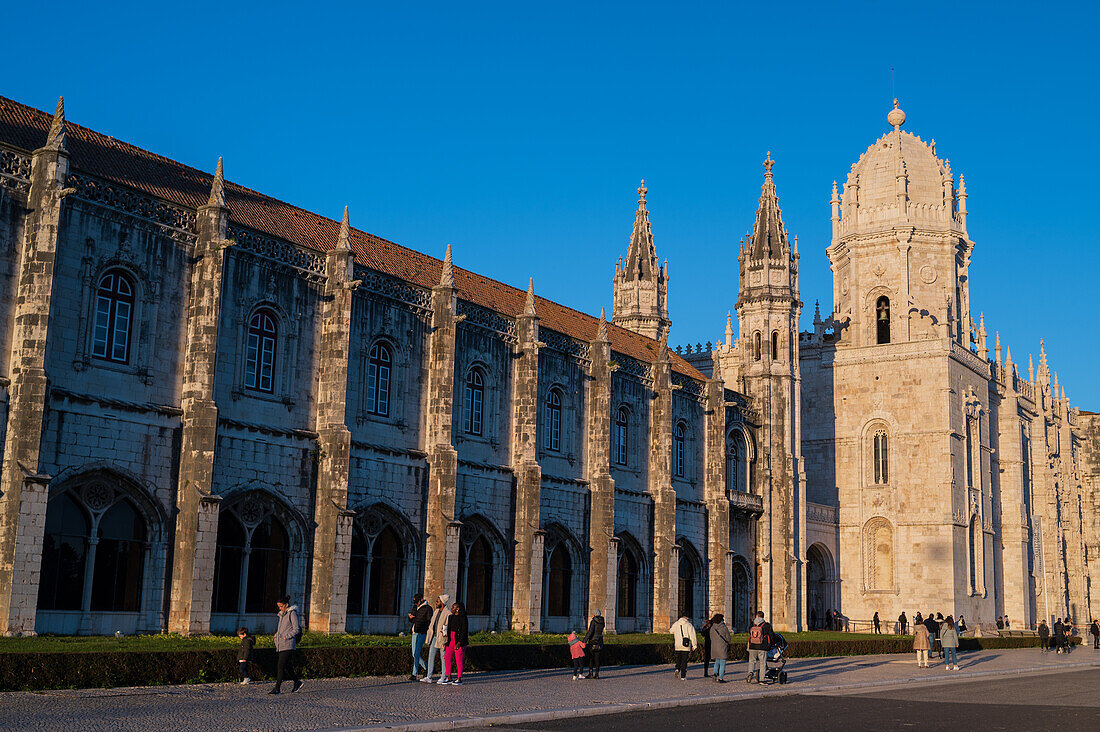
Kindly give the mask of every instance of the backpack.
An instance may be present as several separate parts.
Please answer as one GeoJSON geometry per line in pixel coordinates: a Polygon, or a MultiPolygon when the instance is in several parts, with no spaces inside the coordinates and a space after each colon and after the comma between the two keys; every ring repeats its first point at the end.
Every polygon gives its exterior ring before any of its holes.
{"type": "Polygon", "coordinates": [[[755,645],[760,645],[764,643],[764,635],[763,624],[754,624],[751,628],[749,634],[749,643],[755,645]]]}

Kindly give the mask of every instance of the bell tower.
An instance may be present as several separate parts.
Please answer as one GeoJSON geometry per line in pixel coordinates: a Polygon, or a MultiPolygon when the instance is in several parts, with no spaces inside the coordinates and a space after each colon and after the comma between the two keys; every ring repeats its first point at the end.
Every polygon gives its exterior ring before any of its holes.
{"type": "Polygon", "coordinates": [[[772,170],[774,163],[769,152],[763,164],[765,174],[754,227],[739,256],[739,298],[736,306],[740,330],[742,388],[760,414],[760,460],[750,489],[764,498],[765,512],[759,523],[757,537],[761,607],[777,628],[791,630],[803,628],[803,584],[805,501],[799,476],[801,470],[800,389],[798,322],[802,303],[799,298],[797,237],[792,248],[781,217],[772,170]]]}
{"type": "Polygon", "coordinates": [[[667,335],[671,322],[668,315],[667,298],[668,270],[666,261],[663,270],[656,254],[646,202],[647,189],[643,179],[638,190],[639,198],[633,230],[625,262],[621,259],[617,262],[613,280],[614,294],[612,323],[656,340],[663,334],[667,335]]]}

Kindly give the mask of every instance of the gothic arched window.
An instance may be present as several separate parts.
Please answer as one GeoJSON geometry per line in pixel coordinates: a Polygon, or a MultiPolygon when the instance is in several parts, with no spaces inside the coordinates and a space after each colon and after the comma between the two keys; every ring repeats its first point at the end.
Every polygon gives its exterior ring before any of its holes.
{"type": "Polygon", "coordinates": [[[686,427],[681,423],[676,425],[673,437],[673,461],[674,473],[676,477],[685,477],[686,427]]]}
{"type": "Polygon", "coordinates": [[[492,607],[492,594],[494,563],[492,549],[486,537],[482,535],[477,538],[464,553],[465,561],[460,569],[465,578],[464,593],[465,608],[468,615],[490,615],[492,607]]]}
{"type": "Polygon", "coordinates": [[[771,338],[771,356],[772,360],[779,360],[779,335],[778,331],[773,331],[771,338]]]}
{"type": "Polygon", "coordinates": [[[367,615],[397,615],[400,596],[405,557],[401,541],[392,527],[386,526],[374,540],[370,558],[370,582],[367,615]]]}
{"type": "Polygon", "coordinates": [[[681,617],[693,618],[695,607],[695,568],[690,558],[681,549],[681,556],[678,569],[678,586],[679,613],[681,617]]]}
{"type": "Polygon", "coordinates": [[[67,492],[50,501],[47,510],[39,589],[38,608],[44,610],[81,610],[85,576],[86,556],[90,531],[90,521],[85,511],[67,492]]]}
{"type": "Polygon", "coordinates": [[[482,435],[484,394],[484,380],[481,370],[477,367],[470,369],[467,375],[465,385],[464,430],[467,434],[476,435],[482,435]]]}
{"type": "Polygon", "coordinates": [[[561,432],[562,398],[560,389],[554,388],[548,392],[544,407],[544,445],[547,450],[557,451],[561,450],[561,432]]]}
{"type": "Polygon", "coordinates": [[[111,611],[136,612],[140,610],[142,583],[147,535],[145,522],[133,505],[128,500],[121,500],[113,505],[100,519],[97,534],[98,538],[92,582],[92,591],[90,609],[94,611],[111,611]]]}
{"type": "Polygon", "coordinates": [[[275,605],[286,593],[291,544],[287,526],[271,509],[269,502],[262,498],[248,498],[220,511],[216,544],[213,595],[213,612],[238,614],[271,612],[275,605]]]}
{"type": "Polygon", "coordinates": [[[966,456],[966,474],[967,486],[971,488],[974,487],[973,452],[973,424],[974,420],[967,416],[966,421],[965,446],[966,456]]]}
{"type": "Polygon", "coordinates": [[[274,389],[275,350],[278,336],[276,315],[270,310],[265,308],[256,311],[250,318],[247,335],[245,372],[245,387],[263,392],[272,393],[274,389]]]}
{"type": "Polygon", "coordinates": [[[977,550],[980,529],[977,516],[974,516],[970,523],[968,532],[969,548],[969,581],[971,594],[975,594],[977,590],[978,567],[977,550]]]}
{"type": "Polygon", "coordinates": [[[876,312],[875,316],[876,324],[877,344],[887,344],[891,342],[890,331],[890,300],[885,296],[878,298],[876,306],[876,312]]]}
{"type": "Polygon", "coordinates": [[[616,414],[614,439],[615,453],[615,462],[620,465],[626,465],[628,457],[629,414],[625,407],[620,407],[616,414]]]}
{"type": "Polygon", "coordinates": [[[269,514],[253,529],[249,545],[247,587],[244,605],[244,613],[260,613],[269,612],[286,593],[287,572],[289,563],[289,539],[286,530],[278,519],[269,514]]]}
{"type": "Polygon", "coordinates": [[[353,531],[348,582],[348,615],[363,615],[366,606],[367,576],[370,563],[370,555],[367,540],[357,525],[353,531]]]}
{"type": "Polygon", "coordinates": [[[93,337],[92,353],[95,357],[117,363],[127,364],[129,360],[134,301],[134,286],[131,278],[120,270],[109,270],[100,280],[97,290],[95,319],[93,337]]]}
{"type": "Polygon", "coordinates": [[[631,550],[624,547],[619,556],[617,572],[617,616],[622,617],[635,617],[637,613],[637,590],[639,575],[639,565],[631,550]]]}
{"type": "Polygon", "coordinates": [[[379,342],[373,345],[369,354],[368,361],[366,399],[366,412],[381,416],[388,416],[390,401],[390,388],[393,358],[391,350],[387,344],[379,342]]]}
{"type": "Polygon", "coordinates": [[[727,493],[736,492],[745,492],[749,491],[748,484],[747,468],[748,462],[748,450],[743,436],[739,429],[734,429],[727,434],[726,447],[725,480],[727,493]]]}
{"type": "Polygon", "coordinates": [[[761,360],[761,335],[758,331],[754,333],[753,340],[753,350],[754,360],[758,361],[761,360]]]}
{"type": "Polygon", "coordinates": [[[874,433],[873,440],[873,457],[874,484],[887,484],[889,481],[889,446],[888,435],[885,430],[879,430],[874,433]]]}
{"type": "Polygon", "coordinates": [[[565,542],[560,542],[552,551],[549,561],[549,571],[547,593],[548,615],[554,617],[565,617],[570,615],[571,603],[572,562],[565,542]]]}

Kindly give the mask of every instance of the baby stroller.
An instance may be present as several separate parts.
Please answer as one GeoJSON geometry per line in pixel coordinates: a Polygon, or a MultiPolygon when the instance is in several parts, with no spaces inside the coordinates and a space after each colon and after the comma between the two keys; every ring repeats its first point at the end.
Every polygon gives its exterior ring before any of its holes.
{"type": "Polygon", "coordinates": [[[789,676],[784,668],[788,658],[788,651],[789,645],[779,633],[773,633],[771,646],[765,656],[765,671],[763,677],[759,680],[763,684],[770,684],[774,683],[785,684],[789,676]]]}

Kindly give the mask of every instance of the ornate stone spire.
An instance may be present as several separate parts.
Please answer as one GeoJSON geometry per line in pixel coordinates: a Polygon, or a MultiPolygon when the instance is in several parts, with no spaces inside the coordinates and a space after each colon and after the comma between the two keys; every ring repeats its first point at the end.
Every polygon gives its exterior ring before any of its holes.
{"type": "Polygon", "coordinates": [[[725,344],[727,348],[732,347],[733,336],[732,321],[732,315],[731,311],[727,311],[727,321],[725,331],[725,344]]]}
{"type": "Polygon", "coordinates": [[[537,315],[535,307],[535,303],[533,285],[533,277],[529,279],[529,286],[527,292],[525,306],[523,312],[523,316],[535,316],[537,315]]]}
{"type": "Polygon", "coordinates": [[[1028,364],[1028,380],[1031,384],[1035,382],[1035,378],[1033,362],[1033,355],[1029,353],[1028,364]]]}
{"type": "Polygon", "coordinates": [[[58,150],[66,150],[66,128],[63,97],[59,97],[45,146],[47,149],[58,150]]]}
{"type": "Polygon", "coordinates": [[[643,179],[638,189],[638,204],[626,259],[621,267],[617,266],[613,280],[614,290],[613,323],[655,340],[671,326],[667,301],[668,270],[666,262],[663,270],[656,254],[646,201],[647,188],[643,179]]]}
{"type": "Polygon", "coordinates": [[[646,202],[647,189],[643,178],[638,189],[639,197],[635,220],[628,250],[625,270],[628,277],[650,278],[659,268],[659,262],[656,254],[646,202]]]}
{"type": "Polygon", "coordinates": [[[769,151],[764,162],[765,174],[754,227],[749,240],[749,260],[780,259],[790,256],[790,249],[787,235],[782,220],[773,178],[772,168],[774,164],[769,151]]]}
{"type": "MultiPolygon", "coordinates": [[[[345,206],[337,244],[337,249],[346,250],[351,250],[350,241],[349,208],[345,206]]],[[[219,169],[220,172],[220,164],[219,169]]]]}
{"type": "Polygon", "coordinates": [[[219,157],[208,200],[207,205],[211,206],[226,207],[224,191],[223,158],[219,157]]]}
{"type": "Polygon", "coordinates": [[[455,288],[451,247],[449,243],[446,249],[445,258],[443,262],[440,282],[440,286],[444,287],[455,288]]]}
{"type": "Polygon", "coordinates": [[[605,308],[601,307],[601,310],[596,338],[595,340],[603,342],[609,341],[607,329],[607,325],[605,312],[605,308]]]}

